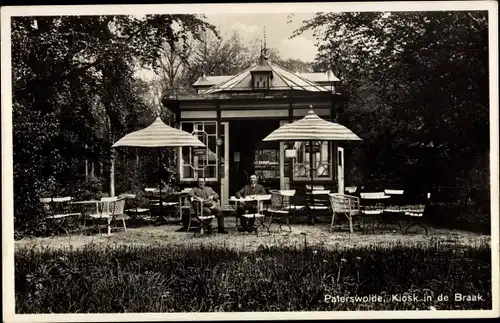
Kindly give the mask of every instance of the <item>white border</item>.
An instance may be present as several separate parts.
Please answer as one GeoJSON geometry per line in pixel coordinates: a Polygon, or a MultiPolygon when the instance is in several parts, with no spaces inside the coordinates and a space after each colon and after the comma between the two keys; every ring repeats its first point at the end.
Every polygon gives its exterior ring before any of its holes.
{"type": "Polygon", "coordinates": [[[399,2],[311,3],[226,4],[162,5],[99,5],[77,6],[37,6],[1,7],[1,38],[2,58],[1,65],[2,99],[2,221],[3,237],[2,241],[3,253],[3,310],[5,322],[55,322],[100,321],[104,322],[121,321],[157,321],[174,320],[181,321],[204,320],[244,320],[275,319],[279,320],[373,318],[454,318],[497,317],[499,313],[499,247],[498,243],[499,233],[499,211],[498,198],[499,194],[498,119],[498,3],[494,1],[424,1],[420,2],[399,2]],[[136,15],[150,13],[188,13],[231,14],[312,12],[387,11],[441,11],[444,10],[460,11],[467,10],[489,10],[490,100],[490,158],[492,217],[491,221],[492,273],[492,299],[493,309],[488,311],[400,311],[384,312],[378,311],[356,312],[299,312],[187,313],[162,314],[158,313],[136,314],[66,314],[20,315],[14,313],[14,251],[13,228],[12,133],[12,120],[10,32],[10,17],[15,16],[125,14],[136,15]]]}

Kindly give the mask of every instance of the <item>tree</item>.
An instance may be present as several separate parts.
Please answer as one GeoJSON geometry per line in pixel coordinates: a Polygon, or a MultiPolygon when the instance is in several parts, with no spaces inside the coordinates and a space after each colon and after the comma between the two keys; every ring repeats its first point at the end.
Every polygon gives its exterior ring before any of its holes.
{"type": "MultiPolygon", "coordinates": [[[[127,16],[105,16],[17,17],[13,19],[12,29],[13,85],[14,174],[16,218],[21,224],[28,213],[35,211],[25,207],[37,205],[36,198],[42,194],[54,194],[68,182],[75,182],[74,174],[80,161],[87,158],[101,162],[107,155],[109,174],[114,172],[114,157],[110,148],[114,139],[128,131],[137,127],[143,105],[134,91],[140,88],[133,76],[132,71],[135,65],[154,67],[158,62],[161,46],[166,43],[172,46],[190,37],[197,39],[207,30],[214,30],[213,26],[205,22],[204,17],[193,15],[150,15],[142,18],[127,16]]],[[[112,179],[110,175],[110,189],[112,194],[112,179]]]]}
{"type": "Polygon", "coordinates": [[[404,12],[391,13],[377,12],[355,13],[318,13],[295,32],[295,36],[307,30],[314,30],[318,43],[319,54],[316,59],[314,68],[321,71],[330,66],[342,80],[350,98],[350,109],[341,116],[341,121],[350,126],[365,139],[363,150],[366,162],[363,168],[369,173],[387,177],[396,176],[410,180],[414,185],[461,184],[467,177],[473,166],[476,155],[487,153],[489,144],[488,128],[488,22],[485,12],[404,12]],[[432,160],[427,159],[433,146],[432,160]]]}
{"type": "Polygon", "coordinates": [[[204,74],[207,75],[234,75],[249,67],[248,47],[243,44],[239,34],[235,32],[229,36],[225,35],[218,38],[214,34],[210,33],[205,34],[200,41],[196,42],[190,59],[188,65],[189,84],[193,84],[197,78],[204,74]]]}
{"type": "MultiPolygon", "coordinates": [[[[273,62],[295,73],[309,73],[313,71],[312,67],[312,63],[308,63],[298,59],[288,58],[290,59],[280,59],[278,58],[273,62]]],[[[323,71],[325,70],[321,71],[319,72],[325,72],[323,71]]]]}

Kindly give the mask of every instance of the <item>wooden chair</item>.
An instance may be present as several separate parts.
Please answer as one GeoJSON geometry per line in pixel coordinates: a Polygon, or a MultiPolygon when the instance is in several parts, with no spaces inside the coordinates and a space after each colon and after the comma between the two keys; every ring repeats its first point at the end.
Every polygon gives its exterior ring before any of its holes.
{"type": "Polygon", "coordinates": [[[262,227],[266,228],[270,236],[270,230],[269,225],[266,225],[265,220],[265,214],[269,208],[265,209],[264,207],[266,201],[270,201],[272,197],[272,194],[267,194],[265,195],[256,195],[257,199],[258,197],[257,203],[258,207],[257,208],[257,212],[255,213],[245,213],[241,215],[247,219],[247,222],[250,218],[255,220],[253,228],[253,230],[257,236],[258,234],[258,230],[261,226],[262,227]]]}
{"type": "Polygon", "coordinates": [[[70,223],[71,220],[77,221],[80,216],[81,218],[81,213],[77,212],[73,212],[71,206],[72,197],[68,196],[66,197],[59,197],[39,198],[42,208],[42,212],[44,215],[44,220],[48,222],[52,228],[55,234],[60,228],[69,236],[69,228],[75,226],[75,223],[70,223]]]}
{"type": "Polygon", "coordinates": [[[191,215],[193,206],[191,202],[191,198],[189,194],[190,189],[186,189],[182,191],[177,193],[178,202],[175,206],[175,207],[178,212],[180,221],[182,221],[183,217],[183,215],[187,212],[191,215]]]}
{"type": "Polygon", "coordinates": [[[279,220],[279,232],[283,231],[282,230],[282,221],[283,219],[288,227],[288,232],[292,232],[289,220],[289,216],[292,210],[290,198],[295,195],[295,190],[282,191],[276,190],[271,191],[271,205],[266,211],[271,214],[271,221],[269,225],[270,226],[273,220],[279,220]]]}
{"type": "Polygon", "coordinates": [[[299,205],[295,204],[295,198],[296,190],[279,190],[278,192],[283,196],[283,200],[286,206],[287,205],[288,205],[290,210],[293,215],[298,211],[305,208],[307,206],[303,205],[299,205]]]}
{"type": "Polygon", "coordinates": [[[192,222],[194,218],[199,224],[199,230],[195,231],[194,235],[198,234],[202,235],[206,232],[211,233],[215,232],[212,227],[212,223],[216,216],[212,215],[206,216],[203,213],[203,202],[193,197],[189,197],[189,200],[192,206],[193,213],[190,212],[188,226],[187,231],[189,232],[192,222]]]}
{"type": "Polygon", "coordinates": [[[126,208],[125,213],[131,218],[142,222],[146,222],[150,224],[151,215],[151,211],[149,207],[142,207],[145,205],[141,205],[137,200],[137,196],[134,194],[124,194],[119,196],[129,200],[126,204],[126,208]]]}
{"type": "Polygon", "coordinates": [[[374,226],[376,221],[378,223],[377,227],[379,227],[383,219],[383,215],[385,208],[385,204],[390,197],[385,194],[385,192],[361,192],[360,195],[360,201],[361,205],[360,209],[362,214],[371,218],[366,227],[367,228],[373,225],[374,226]]]}
{"type": "Polygon", "coordinates": [[[330,228],[330,232],[332,232],[334,227],[335,217],[336,214],[344,214],[349,221],[350,232],[353,233],[353,217],[360,215],[360,202],[358,197],[344,194],[332,193],[334,194],[329,194],[329,199],[331,204],[332,212],[332,218],[330,228]]]}
{"type": "Polygon", "coordinates": [[[385,208],[385,212],[394,213],[401,213],[402,197],[404,194],[404,190],[389,189],[385,189],[384,191],[385,195],[391,196],[390,197],[389,202],[389,206],[385,208]]]}

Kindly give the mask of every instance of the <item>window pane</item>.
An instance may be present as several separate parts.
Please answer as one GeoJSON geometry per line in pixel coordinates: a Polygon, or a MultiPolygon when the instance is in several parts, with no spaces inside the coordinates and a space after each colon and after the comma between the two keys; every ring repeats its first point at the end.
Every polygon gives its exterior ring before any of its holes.
{"type": "Polygon", "coordinates": [[[205,170],[205,177],[208,178],[215,178],[216,176],[216,166],[214,165],[212,166],[208,166],[205,170]]]}
{"type": "Polygon", "coordinates": [[[207,138],[208,144],[208,148],[210,151],[215,153],[216,151],[216,137],[214,136],[208,136],[207,138]]]}
{"type": "Polygon", "coordinates": [[[186,178],[193,178],[194,174],[193,169],[189,166],[183,166],[183,177],[186,178]]]}
{"type": "Polygon", "coordinates": [[[187,132],[192,133],[193,129],[193,123],[191,122],[182,122],[181,125],[181,129],[187,132]]]}
{"type": "Polygon", "coordinates": [[[191,147],[182,147],[182,160],[183,164],[192,164],[192,154],[190,154],[191,147]]]}
{"type": "Polygon", "coordinates": [[[216,123],[205,123],[204,127],[207,134],[211,134],[215,135],[216,133],[216,123]]]}

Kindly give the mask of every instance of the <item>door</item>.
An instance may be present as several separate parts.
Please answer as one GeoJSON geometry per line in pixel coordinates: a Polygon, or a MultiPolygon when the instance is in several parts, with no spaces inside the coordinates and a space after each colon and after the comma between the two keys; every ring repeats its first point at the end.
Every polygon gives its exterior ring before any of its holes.
{"type": "Polygon", "coordinates": [[[338,156],[337,169],[338,189],[338,193],[343,194],[344,194],[344,150],[342,147],[338,147],[338,151],[337,156],[338,156]]]}
{"type": "MultiPolygon", "coordinates": [[[[291,163],[291,161],[286,159],[285,154],[285,144],[282,142],[280,142],[280,153],[279,157],[280,161],[280,189],[282,190],[286,190],[290,189],[290,181],[288,169],[286,166],[291,163]]],[[[282,120],[281,120],[279,125],[280,127],[288,123],[288,121],[282,120]]]]}
{"type": "Polygon", "coordinates": [[[229,122],[221,122],[221,137],[223,140],[223,153],[220,155],[223,159],[223,163],[221,173],[221,205],[228,205],[229,193],[229,139],[230,141],[229,134],[229,122]]]}

